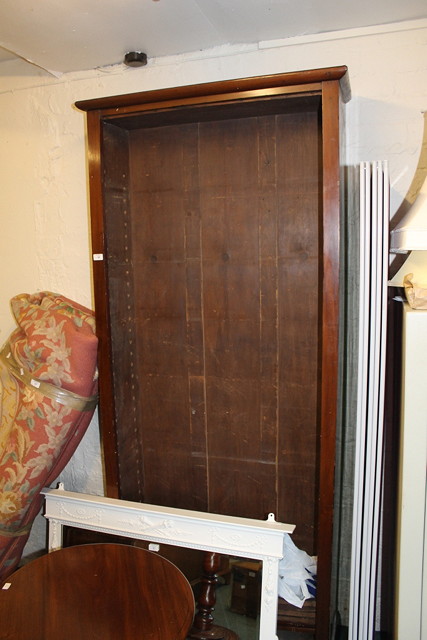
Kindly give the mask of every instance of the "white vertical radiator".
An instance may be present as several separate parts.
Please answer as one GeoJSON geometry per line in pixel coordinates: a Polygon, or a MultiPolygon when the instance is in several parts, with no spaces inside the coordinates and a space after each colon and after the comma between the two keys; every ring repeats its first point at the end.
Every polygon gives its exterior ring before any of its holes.
{"type": "Polygon", "coordinates": [[[387,316],[388,247],[389,213],[389,185],[388,168],[385,162],[360,164],[360,269],[358,381],[353,520],[349,623],[349,640],[372,640],[375,630],[376,596],[379,535],[381,518],[385,373],[387,316]]]}

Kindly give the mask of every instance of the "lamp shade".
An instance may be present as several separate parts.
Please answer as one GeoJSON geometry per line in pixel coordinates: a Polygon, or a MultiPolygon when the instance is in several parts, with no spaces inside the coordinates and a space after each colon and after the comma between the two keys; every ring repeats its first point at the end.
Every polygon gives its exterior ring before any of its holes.
{"type": "Polygon", "coordinates": [[[403,253],[413,250],[427,250],[427,177],[424,182],[417,198],[401,222],[391,231],[390,244],[390,251],[394,253],[403,253]]]}

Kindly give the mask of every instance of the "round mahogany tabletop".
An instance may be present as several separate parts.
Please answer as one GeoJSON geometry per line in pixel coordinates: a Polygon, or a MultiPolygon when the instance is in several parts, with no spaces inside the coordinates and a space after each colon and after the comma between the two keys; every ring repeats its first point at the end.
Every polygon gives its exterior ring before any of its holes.
{"type": "Polygon", "coordinates": [[[43,556],[25,565],[7,578],[0,590],[0,637],[4,640],[184,640],[193,620],[195,605],[191,587],[186,578],[176,566],[156,553],[130,546],[118,544],[91,544],[65,548],[43,556]]]}

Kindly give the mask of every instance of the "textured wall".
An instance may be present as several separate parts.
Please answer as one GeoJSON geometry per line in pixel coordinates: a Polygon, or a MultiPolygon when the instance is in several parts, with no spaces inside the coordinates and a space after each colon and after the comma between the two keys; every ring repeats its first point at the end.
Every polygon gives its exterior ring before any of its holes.
{"type": "MultiPolygon", "coordinates": [[[[48,289],[60,292],[88,306],[92,306],[84,114],[72,107],[75,100],[172,86],[338,65],[348,65],[353,97],[347,108],[348,165],[352,167],[362,160],[386,159],[390,164],[392,187],[392,216],[398,210],[410,186],[417,168],[423,133],[423,111],[427,111],[427,20],[409,24],[352,31],[315,38],[308,37],[265,43],[259,46],[226,47],[179,56],[150,60],[146,68],[132,69],[119,65],[85,73],[69,73],[57,79],[23,62],[3,63],[0,67],[0,200],[1,222],[0,247],[0,342],[4,342],[14,325],[8,306],[9,299],[17,293],[48,289]]],[[[94,419],[84,440],[61,478],[69,489],[102,494],[102,471],[97,423],[94,419]]],[[[44,521],[39,517],[27,548],[28,553],[44,545],[44,521]]]]}

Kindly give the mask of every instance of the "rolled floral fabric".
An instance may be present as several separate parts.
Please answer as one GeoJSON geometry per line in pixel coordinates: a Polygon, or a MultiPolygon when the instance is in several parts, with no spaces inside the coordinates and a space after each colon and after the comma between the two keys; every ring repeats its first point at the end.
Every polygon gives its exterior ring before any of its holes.
{"type": "Polygon", "coordinates": [[[11,299],[11,308],[18,326],[0,350],[0,578],[6,578],[18,565],[33,522],[40,509],[42,501],[40,490],[54,482],[72,456],[89,424],[97,403],[97,352],[98,342],[95,332],[94,312],[60,295],[49,292],[41,292],[33,295],[21,294],[11,299]]]}

